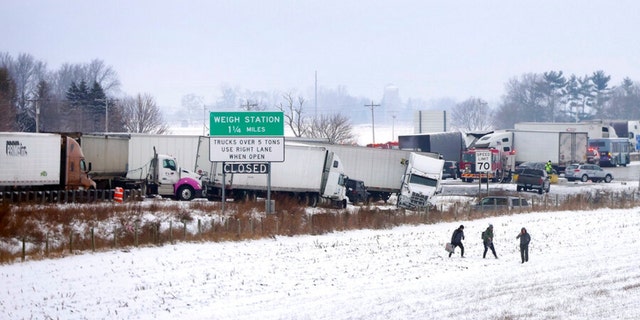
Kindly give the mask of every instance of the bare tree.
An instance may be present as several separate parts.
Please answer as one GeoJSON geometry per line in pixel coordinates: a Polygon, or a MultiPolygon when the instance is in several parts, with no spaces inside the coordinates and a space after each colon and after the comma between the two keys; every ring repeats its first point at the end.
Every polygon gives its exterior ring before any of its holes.
{"type": "Polygon", "coordinates": [[[523,74],[519,79],[516,78],[509,80],[506,86],[507,91],[500,106],[494,116],[494,125],[499,128],[513,128],[514,123],[526,121],[550,121],[551,117],[546,115],[542,106],[543,104],[544,94],[541,89],[541,76],[537,74],[523,74]]]}
{"type": "Polygon", "coordinates": [[[16,122],[15,114],[15,110],[13,102],[15,95],[15,86],[9,74],[8,69],[0,65],[0,131],[12,131],[16,122]]]}
{"type": "Polygon", "coordinates": [[[204,97],[194,94],[188,94],[182,96],[181,103],[182,107],[181,112],[183,115],[180,119],[182,121],[186,114],[186,119],[190,124],[196,122],[201,122],[204,114],[204,97]]]}
{"type": "Polygon", "coordinates": [[[117,73],[111,66],[107,66],[103,61],[98,59],[94,59],[88,64],[83,67],[87,83],[97,83],[101,86],[105,93],[113,93],[119,89],[120,83],[117,73]]]}
{"type": "Polygon", "coordinates": [[[478,131],[491,129],[493,125],[493,113],[486,101],[479,98],[473,98],[473,97],[455,105],[452,110],[452,118],[451,122],[453,127],[467,131],[478,131]]]}
{"type": "Polygon", "coordinates": [[[53,93],[59,97],[64,97],[68,89],[71,87],[72,83],[80,83],[84,79],[82,65],[65,63],[56,71],[51,74],[52,82],[52,89],[53,93]]]}
{"type": "Polygon", "coordinates": [[[124,126],[128,132],[139,133],[145,133],[162,134],[168,132],[168,126],[164,123],[160,109],[157,106],[154,98],[148,94],[138,94],[135,98],[131,97],[122,100],[122,104],[123,110],[124,126]]]}
{"type": "Polygon", "coordinates": [[[640,118],[640,99],[640,85],[634,82],[628,77],[622,80],[620,85],[614,88],[609,102],[605,111],[609,119],[636,119],[640,118]]]}
{"type": "Polygon", "coordinates": [[[348,118],[338,113],[339,114],[328,115],[324,115],[314,118],[309,129],[305,136],[312,138],[327,138],[329,143],[338,144],[356,144],[356,138],[352,132],[352,126],[348,118]]]}
{"type": "Polygon", "coordinates": [[[120,82],[116,73],[111,66],[105,65],[103,61],[96,59],[87,64],[73,64],[65,63],[56,71],[50,75],[52,86],[52,93],[62,98],[73,82],[78,83],[83,81],[87,83],[98,83],[107,95],[117,93],[119,90],[120,82]]]}
{"type": "Polygon", "coordinates": [[[29,54],[21,53],[15,61],[9,54],[3,54],[0,58],[2,63],[7,69],[12,79],[15,86],[15,99],[14,101],[17,120],[16,121],[18,131],[35,131],[35,111],[33,101],[37,93],[37,84],[45,78],[46,70],[46,63],[37,60],[29,54]]]}
{"type": "Polygon", "coordinates": [[[300,137],[306,134],[307,128],[305,118],[303,115],[304,98],[299,96],[296,102],[292,93],[290,92],[286,94],[283,97],[286,102],[278,104],[277,108],[284,113],[285,121],[286,123],[292,131],[295,137],[300,137]]]}

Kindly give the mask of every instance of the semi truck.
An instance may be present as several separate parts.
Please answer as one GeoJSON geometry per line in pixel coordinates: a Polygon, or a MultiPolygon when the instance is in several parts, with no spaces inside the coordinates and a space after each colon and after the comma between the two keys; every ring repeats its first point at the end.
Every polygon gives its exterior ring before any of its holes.
{"type": "Polygon", "coordinates": [[[141,189],[145,195],[158,195],[184,201],[202,196],[203,187],[201,177],[189,169],[195,167],[195,153],[197,149],[198,136],[155,135],[147,134],[85,134],[80,139],[87,160],[91,168],[90,174],[100,189],[112,189],[116,187],[121,187],[125,189],[141,189]]]}
{"type": "Polygon", "coordinates": [[[314,207],[319,203],[326,203],[343,208],[347,206],[346,188],[345,183],[347,178],[342,160],[337,154],[321,146],[290,143],[285,144],[284,162],[253,163],[231,162],[210,162],[210,146],[209,137],[201,136],[197,151],[195,171],[204,177],[205,196],[211,200],[223,199],[222,196],[239,200],[254,199],[258,197],[266,198],[269,193],[295,198],[308,205],[314,207]],[[259,168],[268,168],[270,175],[259,168]]]}
{"type": "Polygon", "coordinates": [[[402,208],[411,209],[423,209],[427,207],[432,196],[440,192],[440,186],[442,171],[444,164],[444,160],[440,159],[436,159],[425,155],[412,152],[409,156],[405,172],[402,178],[401,189],[398,195],[397,206],[402,208]]]}
{"type": "Polygon", "coordinates": [[[629,142],[631,145],[631,152],[636,152],[640,150],[640,121],[636,120],[607,120],[606,123],[613,127],[615,131],[617,136],[621,138],[628,138],[629,142]]]}
{"type": "MultiPolygon", "coordinates": [[[[421,196],[416,195],[412,198],[425,198],[430,199],[439,189],[444,161],[439,159],[439,153],[413,152],[408,150],[390,149],[383,149],[350,145],[333,144],[317,142],[314,144],[324,147],[340,156],[344,164],[346,175],[351,179],[363,180],[372,201],[388,201],[393,194],[400,198],[402,192],[427,192],[421,196]],[[437,187],[429,190],[420,187],[403,188],[403,184],[411,184],[419,179],[405,181],[403,177],[408,174],[416,176],[425,175],[425,179],[435,179],[433,185],[437,187]],[[418,155],[411,158],[412,153],[418,155]],[[412,171],[413,167],[420,168],[412,171]]],[[[412,199],[411,195],[404,194],[403,198],[412,199]]],[[[314,142],[305,142],[311,146],[314,142]]]]}
{"type": "Polygon", "coordinates": [[[503,153],[508,153],[514,155],[515,165],[518,165],[524,162],[544,162],[551,161],[555,169],[559,172],[563,171],[566,166],[572,163],[583,163],[587,161],[588,140],[587,136],[587,132],[570,132],[523,130],[511,130],[506,130],[496,131],[490,134],[484,136],[475,142],[472,148],[479,149],[496,149],[503,153]]]}
{"type": "Polygon", "coordinates": [[[96,188],[96,184],[88,175],[89,167],[85,159],[83,151],[77,141],[67,134],[10,132],[0,132],[0,143],[3,147],[4,151],[0,153],[0,162],[2,166],[0,173],[0,190],[6,191],[21,190],[87,190],[96,188]]]}

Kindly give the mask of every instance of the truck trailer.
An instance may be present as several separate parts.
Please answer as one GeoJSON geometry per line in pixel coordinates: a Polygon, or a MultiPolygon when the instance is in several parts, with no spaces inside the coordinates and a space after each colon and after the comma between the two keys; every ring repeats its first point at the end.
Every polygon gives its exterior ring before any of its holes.
{"type": "Polygon", "coordinates": [[[439,153],[445,161],[455,161],[459,162],[462,153],[466,148],[465,138],[461,132],[437,132],[435,133],[430,133],[406,135],[400,135],[398,138],[399,148],[405,150],[417,151],[433,153],[439,153]]]}
{"type": "Polygon", "coordinates": [[[0,173],[0,188],[7,191],[20,190],[87,190],[96,188],[96,184],[88,175],[89,167],[86,162],[83,151],[77,141],[65,134],[42,133],[6,132],[0,132],[0,142],[5,149],[0,155],[0,162],[2,166],[0,173]]]}
{"type": "Polygon", "coordinates": [[[268,192],[278,195],[283,195],[300,200],[310,206],[314,207],[320,202],[325,202],[344,208],[347,204],[345,181],[346,177],[343,162],[337,154],[321,146],[287,143],[285,145],[284,161],[266,163],[210,162],[210,138],[202,136],[198,147],[195,171],[205,178],[205,196],[211,200],[221,199],[224,191],[224,196],[238,200],[254,199],[258,197],[266,197],[268,192]],[[269,166],[270,175],[254,169],[269,166]]]}
{"type": "Polygon", "coordinates": [[[145,134],[119,134],[86,134],[81,137],[82,146],[86,153],[86,159],[90,164],[92,177],[100,189],[110,189],[118,187],[143,190],[145,195],[158,195],[185,201],[198,197],[202,197],[202,186],[201,177],[189,169],[195,167],[195,154],[197,150],[198,136],[155,135],[145,134]]]}
{"type": "Polygon", "coordinates": [[[589,139],[602,138],[613,138],[618,137],[615,128],[608,123],[601,120],[596,121],[582,122],[521,122],[514,125],[514,130],[533,131],[544,131],[567,132],[586,132],[589,139]]]}
{"type": "Polygon", "coordinates": [[[559,172],[563,171],[566,166],[572,163],[583,163],[587,161],[588,140],[587,136],[587,132],[570,132],[523,130],[509,130],[495,131],[495,132],[484,136],[477,141],[472,147],[477,149],[482,148],[489,149],[493,148],[505,153],[509,153],[515,155],[515,164],[518,165],[524,162],[544,162],[551,161],[554,167],[559,172]]]}
{"type": "MultiPolygon", "coordinates": [[[[413,183],[402,181],[408,170],[417,176],[421,172],[436,178],[438,188],[441,178],[444,161],[439,159],[439,153],[415,152],[407,150],[373,148],[360,146],[333,144],[317,142],[305,142],[310,145],[319,145],[337,154],[344,163],[345,173],[350,179],[363,180],[372,201],[388,201],[393,194],[399,197],[402,191],[404,183],[413,183]],[[411,166],[421,166],[421,171],[412,171],[411,166]],[[421,154],[410,162],[411,154],[421,154]]],[[[434,189],[422,197],[430,198],[440,189],[434,189]]],[[[403,190],[418,190],[417,187],[403,190]]]]}

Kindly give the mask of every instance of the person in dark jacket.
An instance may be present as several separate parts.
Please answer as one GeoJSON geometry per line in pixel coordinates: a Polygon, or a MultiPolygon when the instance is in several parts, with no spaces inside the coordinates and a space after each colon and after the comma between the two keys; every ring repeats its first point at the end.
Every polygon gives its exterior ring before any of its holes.
{"type": "Polygon", "coordinates": [[[482,237],[484,246],[483,260],[486,256],[487,252],[490,248],[495,258],[498,259],[493,243],[493,236],[494,238],[493,229],[493,225],[489,223],[489,227],[482,233],[482,237]]]}
{"type": "Polygon", "coordinates": [[[516,237],[516,239],[520,239],[520,249],[522,262],[520,263],[524,263],[527,262],[529,257],[528,246],[530,242],[531,238],[526,229],[524,226],[521,230],[520,234],[516,237]]]}
{"type": "MultiPolygon", "coordinates": [[[[463,228],[464,230],[464,225],[459,225],[461,226],[452,233],[451,243],[454,251],[456,247],[460,247],[461,249],[461,257],[465,258],[464,257],[464,247],[461,241],[465,239],[463,228]]],[[[451,257],[453,253],[453,251],[449,253],[449,257],[451,257]]]]}

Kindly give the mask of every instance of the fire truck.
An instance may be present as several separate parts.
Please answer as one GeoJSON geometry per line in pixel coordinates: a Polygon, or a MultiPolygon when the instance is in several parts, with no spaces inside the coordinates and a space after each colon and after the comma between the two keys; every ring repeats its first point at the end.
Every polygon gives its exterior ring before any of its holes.
{"type": "Polygon", "coordinates": [[[515,168],[515,154],[513,151],[509,152],[504,152],[494,148],[472,148],[463,152],[460,164],[461,178],[463,182],[472,182],[477,179],[481,179],[485,181],[488,179],[494,182],[508,182],[511,178],[511,174],[515,168]],[[476,151],[489,151],[491,154],[491,170],[488,172],[476,172],[476,151]]]}

